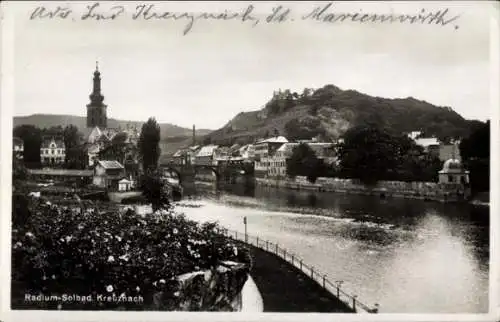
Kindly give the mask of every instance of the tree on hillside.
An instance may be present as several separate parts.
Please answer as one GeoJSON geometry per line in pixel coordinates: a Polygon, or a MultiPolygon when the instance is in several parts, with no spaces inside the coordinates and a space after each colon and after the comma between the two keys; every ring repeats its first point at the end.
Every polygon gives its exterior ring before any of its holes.
{"type": "Polygon", "coordinates": [[[306,176],[310,182],[314,183],[321,174],[322,166],[322,161],[318,159],[314,151],[306,144],[302,143],[297,146],[293,149],[291,157],[287,161],[287,174],[292,177],[299,176],[306,176]]]}
{"type": "Polygon", "coordinates": [[[343,174],[349,177],[360,179],[364,183],[371,184],[375,183],[379,180],[395,177],[412,145],[409,140],[407,140],[402,136],[393,135],[386,130],[370,126],[361,126],[349,129],[344,135],[344,140],[339,149],[339,157],[341,170],[343,174]]]}
{"type": "Polygon", "coordinates": [[[489,120],[481,126],[476,128],[469,137],[463,139],[460,144],[460,152],[464,165],[470,172],[470,182],[473,192],[489,191],[490,167],[490,122],[489,120]]]}
{"type": "Polygon", "coordinates": [[[159,147],[160,135],[160,127],[155,118],[150,117],[147,122],[143,124],[140,135],[138,144],[139,152],[142,160],[143,170],[145,173],[151,169],[156,169],[158,165],[158,160],[161,152],[159,147]]]}
{"type": "Polygon", "coordinates": [[[311,96],[313,94],[314,90],[313,88],[304,88],[301,95],[301,98],[307,98],[311,96]]]}
{"type": "Polygon", "coordinates": [[[324,135],[325,133],[324,129],[321,126],[321,121],[317,119],[313,118],[308,118],[301,120],[297,119],[293,119],[287,122],[284,127],[286,138],[292,141],[297,140],[307,140],[318,136],[319,135],[324,135]]]}
{"type": "Polygon", "coordinates": [[[32,125],[21,125],[14,128],[13,135],[22,139],[24,144],[23,160],[27,166],[36,166],[40,165],[40,150],[42,142],[42,131],[38,128],[32,125]]]}

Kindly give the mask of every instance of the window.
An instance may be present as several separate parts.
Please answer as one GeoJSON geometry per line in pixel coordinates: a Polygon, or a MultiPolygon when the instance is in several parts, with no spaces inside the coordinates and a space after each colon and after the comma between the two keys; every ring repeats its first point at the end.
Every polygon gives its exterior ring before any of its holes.
{"type": "Polygon", "coordinates": [[[453,178],[454,179],[452,175],[448,175],[448,181],[449,183],[453,183],[454,182],[453,178]]]}

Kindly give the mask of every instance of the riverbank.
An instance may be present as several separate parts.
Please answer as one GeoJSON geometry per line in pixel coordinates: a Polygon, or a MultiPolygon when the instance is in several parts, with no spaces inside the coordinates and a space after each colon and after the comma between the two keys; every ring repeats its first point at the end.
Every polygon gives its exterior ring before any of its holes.
{"type": "Polygon", "coordinates": [[[310,182],[304,177],[298,176],[294,178],[255,178],[256,185],[297,190],[303,190],[367,195],[378,196],[382,198],[394,197],[434,201],[445,202],[464,202],[470,193],[469,189],[461,185],[440,184],[433,182],[411,182],[389,181],[380,181],[372,186],[368,186],[351,179],[325,178],[321,177],[317,179],[315,183],[310,182]]]}
{"type": "Polygon", "coordinates": [[[240,244],[248,248],[253,261],[250,274],[258,289],[262,298],[264,312],[299,313],[310,313],[314,312],[325,313],[353,313],[353,310],[322,287],[299,269],[276,255],[251,245],[240,242],[240,244]]]}

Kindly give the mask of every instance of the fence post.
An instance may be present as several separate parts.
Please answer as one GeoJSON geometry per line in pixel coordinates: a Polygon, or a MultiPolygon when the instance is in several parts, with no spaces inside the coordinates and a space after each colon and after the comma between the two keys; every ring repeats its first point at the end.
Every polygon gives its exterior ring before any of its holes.
{"type": "Polygon", "coordinates": [[[269,242],[270,241],[266,240],[266,251],[269,251],[269,247],[267,246],[269,246],[269,242]]]}
{"type": "Polygon", "coordinates": [[[291,260],[292,265],[294,265],[294,256],[292,253],[291,260]]]}
{"type": "Polygon", "coordinates": [[[300,268],[302,271],[302,258],[300,261],[300,268]]]}
{"type": "Polygon", "coordinates": [[[286,259],[286,250],[285,248],[283,252],[284,256],[285,261],[286,259]]]}
{"type": "Polygon", "coordinates": [[[257,235],[256,240],[256,245],[258,248],[259,244],[259,238],[257,235]]]}
{"type": "Polygon", "coordinates": [[[314,279],[314,269],[311,265],[311,278],[314,279]]]}
{"type": "Polygon", "coordinates": [[[276,244],[276,249],[275,254],[278,255],[278,244],[276,244]]]}
{"type": "Polygon", "coordinates": [[[335,280],[337,291],[337,298],[340,299],[340,290],[341,284],[344,282],[341,280],[337,280],[336,282],[335,280]]]}
{"type": "Polygon", "coordinates": [[[325,288],[326,284],[326,275],[323,275],[323,288],[325,288]]]}
{"type": "Polygon", "coordinates": [[[356,297],[358,296],[354,295],[352,298],[353,300],[353,309],[356,313],[356,297]]]}
{"type": "Polygon", "coordinates": [[[236,230],[235,233],[235,238],[237,241],[238,238],[237,237],[238,235],[236,230]]]}

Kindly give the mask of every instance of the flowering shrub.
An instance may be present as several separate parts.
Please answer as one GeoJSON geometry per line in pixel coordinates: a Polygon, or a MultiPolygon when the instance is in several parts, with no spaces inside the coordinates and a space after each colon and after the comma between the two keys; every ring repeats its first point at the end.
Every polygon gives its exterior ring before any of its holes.
{"type": "MultiPolygon", "coordinates": [[[[218,233],[220,227],[215,223],[199,224],[169,210],[161,210],[142,216],[131,210],[115,211],[100,215],[94,208],[78,209],[52,204],[39,198],[31,198],[27,204],[19,208],[13,208],[13,218],[19,218],[13,222],[12,239],[12,298],[24,297],[26,293],[31,294],[58,295],[67,294],[123,296],[143,296],[144,303],[85,303],[37,302],[30,307],[46,308],[97,309],[111,309],[122,308],[138,310],[156,308],[154,297],[160,292],[164,298],[175,297],[180,288],[174,278],[184,273],[208,270],[215,272],[221,261],[231,261],[249,264],[250,260],[247,251],[237,248],[230,240],[218,233]]],[[[162,309],[178,309],[173,301],[171,306],[162,305],[162,309]]]]}

